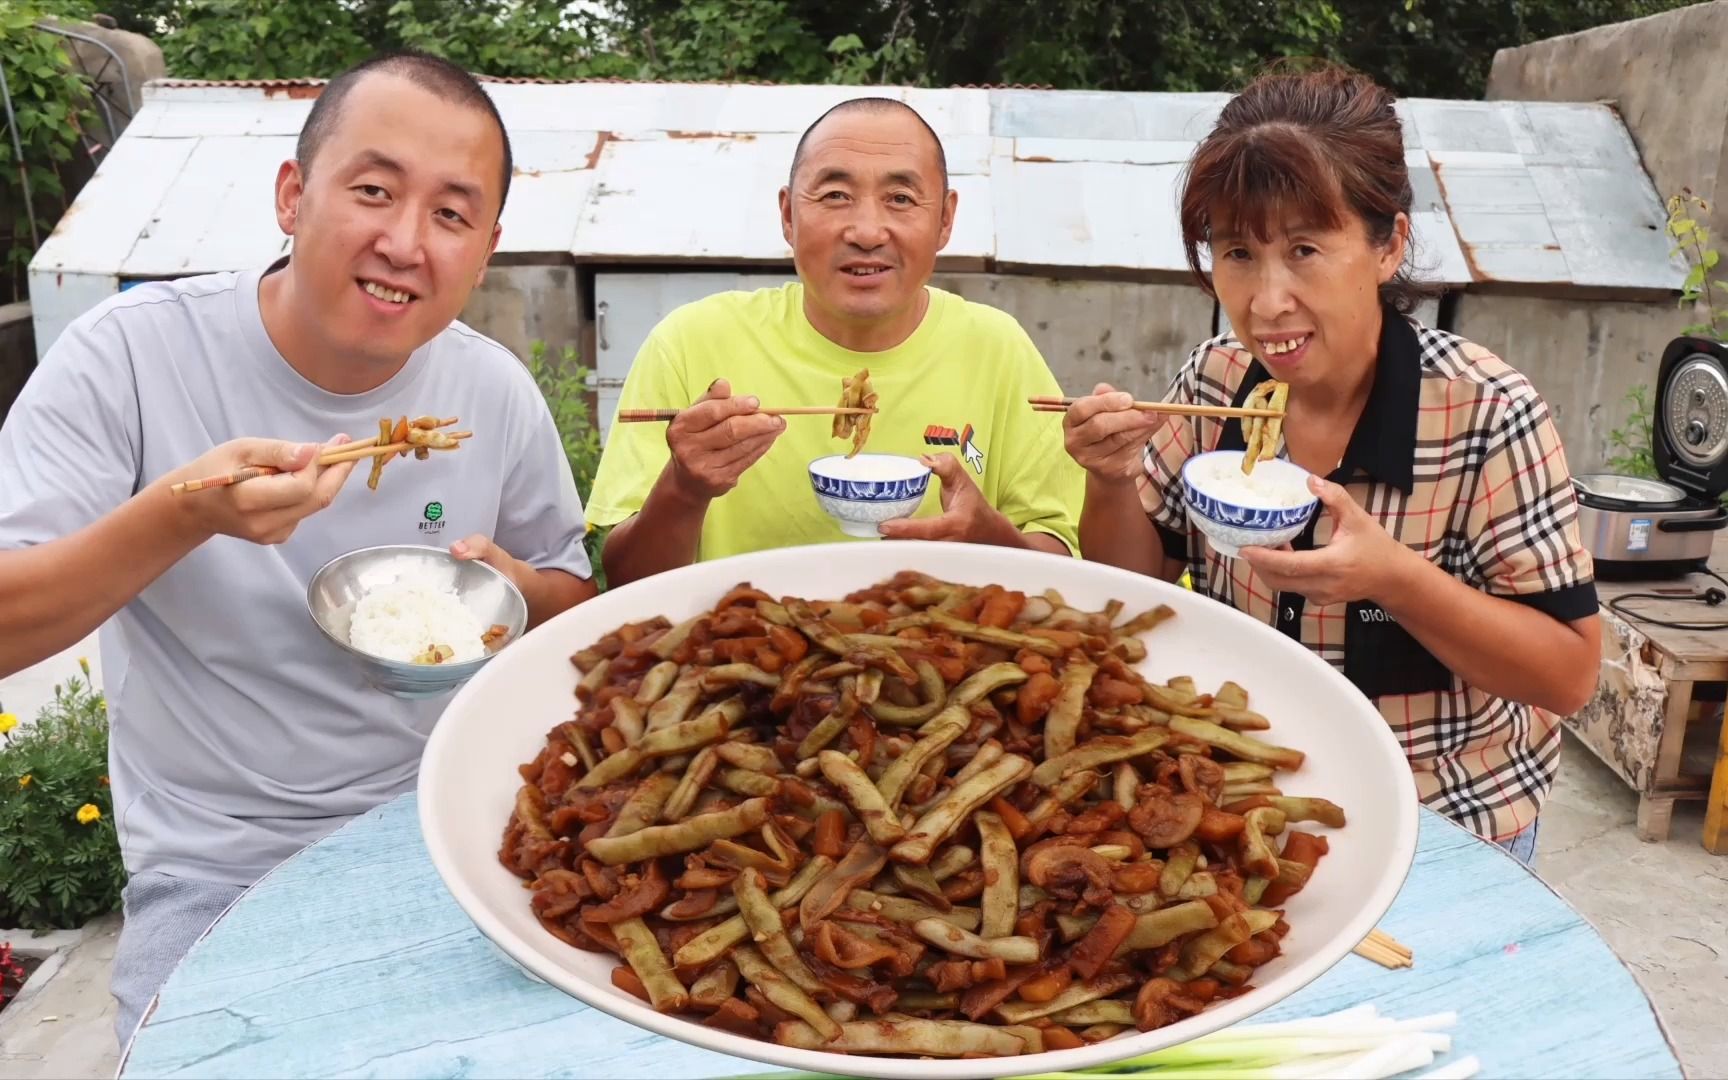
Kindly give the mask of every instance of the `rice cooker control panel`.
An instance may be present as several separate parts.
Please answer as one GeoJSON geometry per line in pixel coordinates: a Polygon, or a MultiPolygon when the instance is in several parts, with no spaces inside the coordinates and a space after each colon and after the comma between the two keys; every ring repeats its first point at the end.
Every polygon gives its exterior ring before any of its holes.
{"type": "Polygon", "coordinates": [[[1691,465],[1707,466],[1721,459],[1728,442],[1728,377],[1721,368],[1702,358],[1695,357],[1685,362],[1673,376],[1668,395],[1666,423],[1677,453],[1691,465]]]}

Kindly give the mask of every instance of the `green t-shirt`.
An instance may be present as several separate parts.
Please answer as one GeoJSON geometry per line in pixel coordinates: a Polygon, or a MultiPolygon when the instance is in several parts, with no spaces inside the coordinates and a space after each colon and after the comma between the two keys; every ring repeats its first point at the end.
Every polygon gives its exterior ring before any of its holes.
{"type": "MultiPolygon", "coordinates": [[[[1060,415],[1034,412],[1027,397],[1062,393],[1032,341],[1009,314],[932,287],[926,316],[908,340],[885,352],[855,353],[823,337],[804,316],[801,283],[776,288],[718,294],[676,309],[653,330],[638,354],[621,392],[620,409],[677,409],[698,400],[716,379],[725,378],[736,395],[755,395],[765,407],[837,404],[845,377],[867,368],[879,403],[865,451],[913,456],[947,452],[960,456],[986,499],[1021,530],[1049,533],[1077,551],[1077,524],[1084,491],[1084,475],[1064,450],[1060,415]]],[[[806,468],[812,460],[850,449],[850,441],[832,438],[830,416],[792,416],[769,452],[745,473],[735,488],[709,505],[697,557],[706,560],[758,550],[849,539],[815,501],[806,468]]],[[[615,525],[638,511],[669,457],[664,424],[613,424],[587,505],[588,518],[601,528],[615,525]]],[[[916,517],[940,514],[939,481],[934,479],[916,517]]]]}

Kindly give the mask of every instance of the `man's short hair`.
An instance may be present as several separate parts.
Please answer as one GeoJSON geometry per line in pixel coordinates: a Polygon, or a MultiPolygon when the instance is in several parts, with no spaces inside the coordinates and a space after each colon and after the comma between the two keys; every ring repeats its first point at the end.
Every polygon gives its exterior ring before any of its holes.
{"type": "Polygon", "coordinates": [[[446,59],[415,50],[399,50],[376,55],[348,69],[330,81],[315,100],[297,140],[296,157],[303,172],[309,174],[318,151],[339,122],[346,97],[367,75],[375,72],[403,78],[451,104],[483,111],[496,125],[503,148],[502,185],[499,210],[500,216],[513,174],[513,160],[509,136],[493,100],[474,76],[446,59]]]}
{"type": "Polygon", "coordinates": [[[882,97],[859,97],[843,101],[826,111],[805,129],[796,146],[788,177],[788,187],[794,186],[796,174],[802,162],[806,144],[812,132],[828,118],[853,112],[879,113],[900,110],[913,117],[928,134],[935,148],[942,188],[945,193],[949,187],[945,153],[940,139],[930,125],[914,108],[900,100],[882,97]]]}

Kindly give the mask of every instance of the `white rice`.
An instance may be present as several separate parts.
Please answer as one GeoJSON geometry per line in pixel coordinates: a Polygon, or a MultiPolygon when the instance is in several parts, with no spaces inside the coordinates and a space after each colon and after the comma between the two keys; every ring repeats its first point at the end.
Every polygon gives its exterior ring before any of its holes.
{"type": "Polygon", "coordinates": [[[1235,505],[1259,508],[1287,508],[1301,506],[1314,498],[1306,487],[1305,474],[1299,469],[1280,460],[1258,462],[1252,474],[1242,474],[1240,455],[1220,453],[1195,461],[1191,467],[1191,479],[1195,486],[1209,496],[1235,505]]]}
{"type": "Polygon", "coordinates": [[[455,655],[445,662],[459,662],[479,658],[484,652],[482,638],[484,627],[453,590],[411,580],[402,580],[367,592],[357,603],[351,619],[349,641],[354,648],[374,656],[409,664],[435,644],[448,646],[455,655]]]}

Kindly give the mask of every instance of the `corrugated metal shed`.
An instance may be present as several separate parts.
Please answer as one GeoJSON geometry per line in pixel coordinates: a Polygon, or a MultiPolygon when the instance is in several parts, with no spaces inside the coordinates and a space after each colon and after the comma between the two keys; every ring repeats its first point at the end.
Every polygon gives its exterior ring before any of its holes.
{"type": "MultiPolygon", "coordinates": [[[[912,104],[943,137],[961,207],[944,268],[1177,280],[1187,272],[1176,223],[1176,193],[1183,162],[1228,99],[1226,95],[1082,92],[1011,88],[899,89],[741,84],[495,81],[489,86],[514,140],[518,172],[504,216],[500,252],[521,260],[749,266],[789,262],[774,203],[797,136],[826,107],[859,94],[891,94],[912,104]]],[[[1642,296],[1675,289],[1685,273],[1662,234],[1663,209],[1620,117],[1607,105],[1412,100],[1400,104],[1417,197],[1416,232],[1423,275],[1456,288],[1487,285],[1642,296]]],[[[272,213],[272,182],[321,85],[316,79],[232,83],[155,82],[145,89],[145,105],[31,264],[39,349],[71,318],[128,280],[259,266],[287,249],[272,213]]]]}

